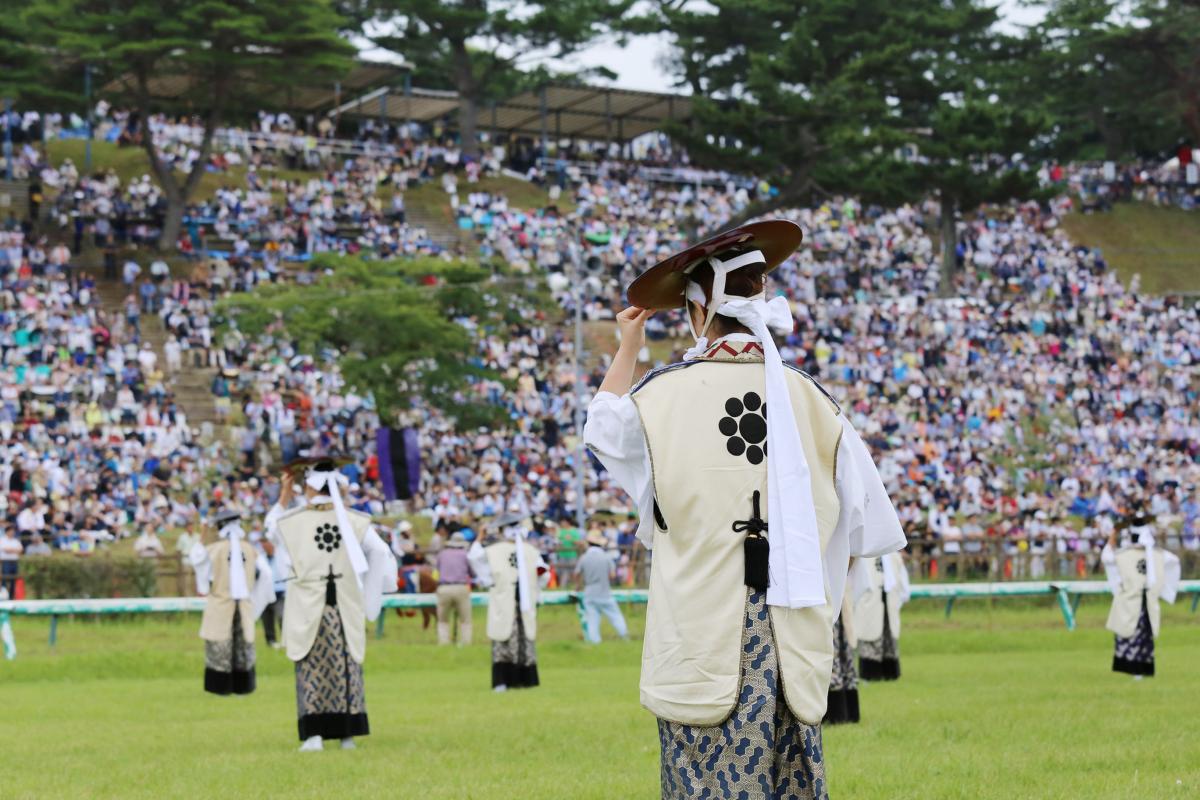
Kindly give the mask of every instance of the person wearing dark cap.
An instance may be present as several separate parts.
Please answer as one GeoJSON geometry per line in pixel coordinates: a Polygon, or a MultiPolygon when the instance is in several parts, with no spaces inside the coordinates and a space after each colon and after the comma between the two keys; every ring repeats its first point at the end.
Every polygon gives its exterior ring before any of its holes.
{"type": "Polygon", "coordinates": [[[381,610],[383,593],[396,591],[397,566],[390,549],[377,534],[367,514],[347,509],[341,493],[348,480],[338,471],[336,458],[294,461],[283,476],[279,502],[269,512],[265,527],[276,545],[277,558],[285,558],[288,581],[283,619],[283,639],[287,656],[295,662],[299,734],[302,752],[322,751],[325,739],[339,739],[343,749],[354,749],[354,737],[369,734],[363,677],[366,640],[364,619],[376,620],[381,610]],[[294,476],[303,469],[304,497],[294,498],[294,476]],[[300,505],[288,509],[295,498],[300,505]]]}
{"type": "Polygon", "coordinates": [[[539,686],[536,649],[537,606],[540,588],[539,578],[546,573],[547,567],[538,550],[527,541],[531,526],[528,512],[513,508],[491,522],[495,534],[492,542],[473,552],[472,564],[481,584],[490,587],[487,622],[487,636],[492,642],[492,686],[494,691],[502,692],[511,689],[539,686]]]}
{"type": "Polygon", "coordinates": [[[630,307],[617,315],[621,344],[588,411],[584,443],[640,507],[639,539],[653,550],[640,686],[642,704],[659,718],[662,797],[683,798],[701,795],[818,799],[828,797],[821,734],[834,655],[833,624],[842,605],[850,556],[877,556],[904,548],[907,539],[870,455],[838,404],[814,379],[782,361],[770,331],[791,332],[794,321],[786,298],[765,295],[765,275],[784,261],[801,243],[800,227],[785,220],[748,224],[712,238],[654,265],[628,288],[630,307]],[[655,370],[634,387],[633,373],[648,317],[655,311],[683,309],[697,343],[681,362],[655,370]]]}
{"type": "Polygon", "coordinates": [[[204,690],[219,695],[252,693],[256,686],[255,622],[266,606],[275,599],[269,564],[253,548],[239,524],[240,516],[237,511],[225,510],[214,516],[214,524],[218,529],[218,541],[206,546],[197,542],[188,554],[189,561],[195,572],[198,593],[207,597],[201,623],[200,636],[205,642],[204,690]]]}
{"type": "Polygon", "coordinates": [[[1160,599],[1174,604],[1181,575],[1181,565],[1177,556],[1157,546],[1153,535],[1155,519],[1135,500],[1132,510],[1111,533],[1100,555],[1113,598],[1106,626],[1114,635],[1113,671],[1131,675],[1137,680],[1155,675],[1155,642],[1160,630],[1161,618],[1160,599]]]}

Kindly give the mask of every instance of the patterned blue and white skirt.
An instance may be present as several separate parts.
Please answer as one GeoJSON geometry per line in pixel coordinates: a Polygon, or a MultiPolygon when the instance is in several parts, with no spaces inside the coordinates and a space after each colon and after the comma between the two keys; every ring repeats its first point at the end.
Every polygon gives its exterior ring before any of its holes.
{"type": "Polygon", "coordinates": [[[1134,675],[1151,676],[1155,675],[1154,646],[1154,638],[1147,607],[1146,593],[1143,592],[1141,613],[1134,635],[1130,637],[1115,636],[1115,647],[1112,667],[1113,671],[1134,675]]]}
{"type": "Polygon", "coordinates": [[[784,701],[778,679],[778,661],[764,593],[754,591],[748,599],[742,643],[741,676],[738,701],[729,718],[717,726],[692,726],[660,719],[661,789],[664,800],[703,798],[711,800],[786,800],[828,800],[820,725],[808,725],[796,719],[784,701]]]}

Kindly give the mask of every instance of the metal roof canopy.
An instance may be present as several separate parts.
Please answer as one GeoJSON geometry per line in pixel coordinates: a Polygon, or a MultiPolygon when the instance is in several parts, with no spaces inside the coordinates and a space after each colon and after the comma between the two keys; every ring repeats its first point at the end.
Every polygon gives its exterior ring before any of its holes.
{"type": "MultiPolygon", "coordinates": [[[[289,85],[281,89],[274,89],[264,94],[264,104],[277,108],[302,112],[315,112],[336,104],[348,93],[362,92],[377,86],[398,81],[409,71],[411,65],[364,61],[356,61],[350,71],[339,80],[322,85],[289,85]]],[[[149,84],[150,95],[157,100],[177,101],[189,94],[199,81],[189,76],[169,74],[152,78],[149,84]]],[[[130,90],[129,76],[122,76],[111,81],[102,88],[103,94],[122,94],[130,90]]],[[[253,77],[247,77],[247,82],[254,83],[253,77]]]]}
{"type": "MultiPolygon", "coordinates": [[[[625,142],[660,128],[667,122],[687,119],[691,116],[692,98],[688,96],[611,88],[552,84],[479,109],[477,126],[482,130],[537,137],[569,138],[625,142]]],[[[335,108],[332,113],[404,121],[427,122],[457,110],[459,103],[457,93],[413,88],[406,94],[386,87],[335,108]]]]}

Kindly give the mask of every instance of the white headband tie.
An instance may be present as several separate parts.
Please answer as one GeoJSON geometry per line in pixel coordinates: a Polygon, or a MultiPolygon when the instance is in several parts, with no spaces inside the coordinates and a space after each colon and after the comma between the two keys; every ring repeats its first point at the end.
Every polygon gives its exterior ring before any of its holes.
{"type": "Polygon", "coordinates": [[[249,593],[244,561],[240,545],[241,540],[245,538],[245,533],[236,521],[221,528],[218,535],[229,540],[229,558],[230,594],[233,600],[243,600],[249,598],[249,593]]]}
{"type": "Polygon", "coordinates": [[[697,344],[684,355],[687,360],[704,354],[708,347],[706,333],[717,315],[733,317],[748,328],[760,341],[764,354],[767,418],[767,435],[769,582],[767,593],[767,605],[797,609],[825,605],[826,601],[821,546],[812,493],[810,470],[797,427],[782,360],[771,333],[772,329],[788,334],[794,329],[794,322],[787,299],[780,295],[768,302],[763,292],[751,298],[725,295],[726,275],[744,266],[767,261],[762,252],[755,250],[724,261],[708,258],[714,272],[712,299],[706,303],[703,290],[696,282],[688,281],[684,296],[707,308],[703,327],[698,335],[687,314],[697,344]]]}

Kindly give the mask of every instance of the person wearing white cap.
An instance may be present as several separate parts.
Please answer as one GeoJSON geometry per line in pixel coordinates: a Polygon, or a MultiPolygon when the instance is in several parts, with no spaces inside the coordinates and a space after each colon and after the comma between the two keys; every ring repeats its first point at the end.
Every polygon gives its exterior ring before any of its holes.
{"type": "Polygon", "coordinates": [[[364,619],[376,620],[381,610],[383,593],[396,591],[397,564],[390,549],[377,534],[368,515],[348,509],[341,495],[347,478],[338,471],[335,458],[294,461],[282,479],[280,500],[267,516],[266,529],[277,543],[277,557],[285,557],[289,576],[283,619],[283,641],[287,655],[296,665],[298,724],[302,752],[322,750],[324,739],[339,738],[343,749],[353,749],[353,737],[369,734],[363,677],[366,640],[364,619]],[[305,493],[298,507],[285,511],[292,500],[292,470],[306,466],[305,493]]]}
{"type": "Polygon", "coordinates": [[[207,596],[199,635],[205,642],[204,690],[219,695],[252,693],[256,687],[255,621],[275,596],[269,562],[255,551],[239,524],[240,516],[235,510],[218,512],[214,519],[219,539],[214,543],[206,546],[198,542],[189,550],[188,559],[195,572],[198,593],[207,596]]]}
{"type": "Polygon", "coordinates": [[[499,692],[512,688],[526,688],[539,686],[536,646],[537,605],[540,589],[540,577],[546,575],[547,567],[538,550],[526,540],[530,531],[529,513],[517,507],[492,521],[492,527],[499,535],[487,547],[477,542],[468,554],[470,564],[481,585],[490,587],[487,620],[487,636],[492,642],[492,689],[499,692]]]}
{"type": "Polygon", "coordinates": [[[865,681],[879,680],[884,681],[895,680],[900,677],[899,641],[901,628],[900,609],[910,596],[909,577],[900,553],[891,553],[881,557],[856,560],[850,579],[854,604],[853,619],[856,627],[859,662],[859,677],[865,681]]]}
{"type": "Polygon", "coordinates": [[[1161,620],[1160,599],[1173,604],[1178,590],[1182,567],[1177,556],[1157,546],[1153,534],[1154,518],[1137,507],[1111,534],[1100,555],[1113,598],[1106,626],[1114,635],[1113,671],[1129,674],[1136,680],[1155,675],[1155,638],[1159,635],[1161,620]],[[1118,544],[1118,529],[1122,536],[1118,544]]]}
{"type": "Polygon", "coordinates": [[[837,403],[812,378],[783,362],[770,331],[790,332],[795,324],[785,297],[766,298],[763,278],[800,246],[801,230],[790,221],[774,220],[742,226],[675,254],[646,271],[628,288],[630,307],[618,315],[621,344],[588,412],[584,442],[640,507],[639,539],[653,550],[640,686],[642,704],[659,718],[662,797],[677,798],[711,795],[817,799],[828,797],[821,735],[834,654],[832,628],[843,599],[850,557],[877,556],[904,548],[906,537],[869,453],[837,403]],[[683,362],[656,370],[634,387],[632,378],[647,319],[653,311],[683,308],[697,342],[683,362]]]}

